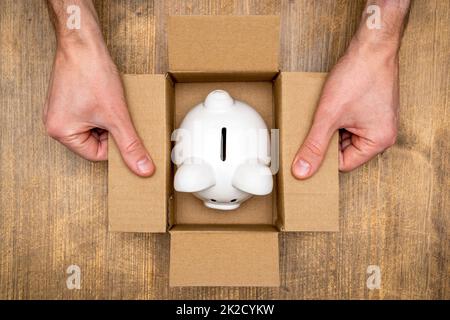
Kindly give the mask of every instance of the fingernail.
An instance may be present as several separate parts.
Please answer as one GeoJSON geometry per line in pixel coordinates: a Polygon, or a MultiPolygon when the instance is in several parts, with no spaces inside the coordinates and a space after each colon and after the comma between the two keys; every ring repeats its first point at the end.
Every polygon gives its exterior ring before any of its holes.
{"type": "Polygon", "coordinates": [[[151,163],[148,157],[147,157],[143,159],[138,161],[137,164],[138,170],[143,174],[147,174],[151,172],[151,163]]]}
{"type": "Polygon", "coordinates": [[[307,176],[310,171],[311,167],[311,165],[307,162],[301,159],[296,163],[296,170],[299,176],[303,177],[307,176]]]}

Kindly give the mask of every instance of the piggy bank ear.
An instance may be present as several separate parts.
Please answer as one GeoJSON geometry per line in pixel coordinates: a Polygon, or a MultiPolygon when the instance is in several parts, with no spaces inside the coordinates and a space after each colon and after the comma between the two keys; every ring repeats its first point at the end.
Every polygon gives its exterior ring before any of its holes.
{"type": "Polygon", "coordinates": [[[209,165],[205,163],[200,161],[196,161],[189,159],[179,166],[176,172],[174,180],[174,187],[176,191],[183,192],[198,192],[209,188],[215,185],[215,178],[214,173],[212,169],[209,165]]]}
{"type": "Polygon", "coordinates": [[[273,180],[272,175],[270,170],[267,166],[255,161],[255,163],[249,163],[241,164],[236,170],[233,177],[232,181],[232,185],[236,188],[247,193],[255,195],[266,195],[272,192],[273,184],[273,180]]]}

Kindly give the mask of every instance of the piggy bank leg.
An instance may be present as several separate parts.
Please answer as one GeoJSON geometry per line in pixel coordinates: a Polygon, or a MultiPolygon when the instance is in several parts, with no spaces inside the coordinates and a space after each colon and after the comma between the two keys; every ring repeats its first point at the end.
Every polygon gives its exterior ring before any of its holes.
{"type": "Polygon", "coordinates": [[[255,195],[266,195],[272,192],[273,184],[273,178],[271,173],[270,168],[260,162],[255,160],[254,162],[250,162],[240,165],[236,170],[233,176],[232,183],[234,187],[242,191],[255,195]]]}
{"type": "Polygon", "coordinates": [[[198,192],[209,188],[215,185],[216,183],[213,170],[210,165],[205,163],[200,160],[192,159],[188,159],[177,169],[174,180],[174,187],[176,191],[183,192],[198,192]]]}

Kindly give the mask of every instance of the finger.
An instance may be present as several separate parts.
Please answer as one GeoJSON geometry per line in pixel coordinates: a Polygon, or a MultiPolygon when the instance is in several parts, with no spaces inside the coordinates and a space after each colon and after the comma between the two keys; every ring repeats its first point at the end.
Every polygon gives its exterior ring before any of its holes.
{"type": "Polygon", "coordinates": [[[349,138],[342,140],[340,144],[341,148],[342,151],[346,149],[350,144],[351,146],[351,139],[349,138]]]}
{"type": "Polygon", "coordinates": [[[124,161],[130,169],[131,171],[140,176],[146,177],[150,176],[154,173],[155,169],[153,162],[143,144],[141,140],[137,134],[128,114],[123,116],[121,120],[118,120],[116,124],[110,131],[116,143],[124,161]]]}
{"type": "Polygon", "coordinates": [[[340,134],[341,132],[340,136],[341,140],[344,140],[350,138],[352,134],[344,129],[341,130],[343,131],[339,130],[341,131],[340,134]]]}
{"type": "Polygon", "coordinates": [[[339,146],[341,151],[345,149],[350,143],[351,145],[351,140],[350,140],[352,135],[350,132],[345,129],[341,128],[340,130],[339,128],[339,146]]]}
{"type": "Polygon", "coordinates": [[[96,161],[100,161],[107,160],[107,150],[108,136],[106,132],[99,135],[95,135],[92,131],[88,131],[82,133],[69,136],[63,137],[57,139],[71,150],[87,160],[96,161]]]}
{"type": "Polygon", "coordinates": [[[306,179],[312,176],[319,168],[325,156],[331,138],[334,132],[331,124],[324,118],[321,122],[315,121],[314,122],[306,138],[295,157],[291,170],[295,178],[300,179],[306,179]]]}
{"type": "Polygon", "coordinates": [[[360,137],[355,135],[352,135],[351,139],[345,140],[350,142],[346,147],[341,149],[339,159],[339,170],[345,172],[350,171],[360,166],[368,161],[378,154],[382,150],[378,148],[371,142],[366,139],[360,137]]]}

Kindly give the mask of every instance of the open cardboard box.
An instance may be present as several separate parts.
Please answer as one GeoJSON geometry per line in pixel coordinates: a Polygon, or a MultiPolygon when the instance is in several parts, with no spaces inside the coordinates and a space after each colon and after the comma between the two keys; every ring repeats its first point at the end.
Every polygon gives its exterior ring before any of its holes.
{"type": "Polygon", "coordinates": [[[290,168],[294,155],[309,129],[326,74],[314,73],[280,72],[278,65],[279,41],[279,17],[272,16],[170,16],[168,36],[169,72],[165,75],[125,75],[123,79],[129,108],[135,125],[158,169],[152,178],[140,178],[132,174],[124,164],[114,143],[109,144],[109,231],[128,232],[170,232],[171,237],[169,286],[280,286],[278,233],[289,231],[337,231],[339,206],[338,179],[337,134],[333,139],[323,165],[314,177],[305,181],[298,181],[291,176],[290,168]],[[279,128],[280,150],[279,169],[272,194],[262,197],[254,197],[244,203],[237,210],[224,212],[206,208],[199,199],[190,194],[174,192],[172,184],[175,169],[171,162],[171,132],[178,127],[185,114],[215,89],[225,89],[236,99],[245,101],[259,111],[269,128],[279,128]]]}

